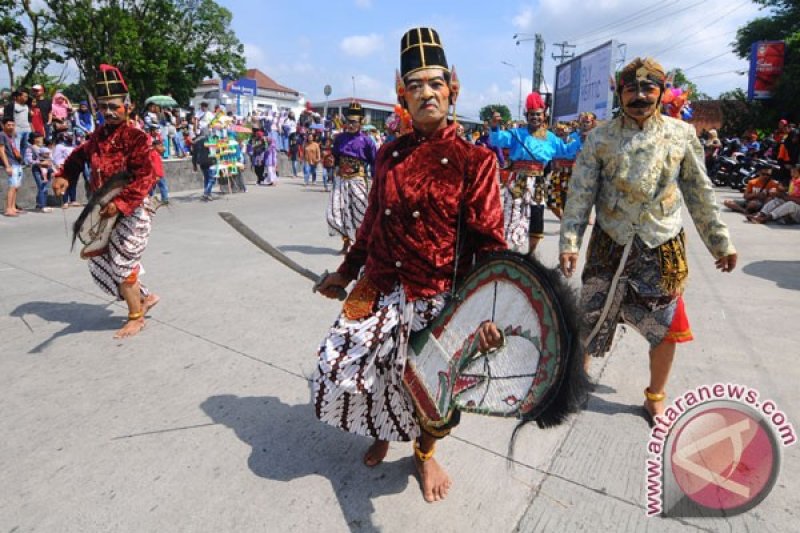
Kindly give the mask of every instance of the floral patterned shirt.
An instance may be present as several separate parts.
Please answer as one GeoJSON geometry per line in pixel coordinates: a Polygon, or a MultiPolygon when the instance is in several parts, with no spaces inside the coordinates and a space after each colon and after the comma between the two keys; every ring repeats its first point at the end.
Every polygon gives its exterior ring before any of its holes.
{"type": "Polygon", "coordinates": [[[727,227],[722,221],[712,185],[706,173],[703,150],[692,125],[659,114],[646,121],[642,129],[631,119],[619,117],[595,128],[588,136],[578,157],[570,183],[561,227],[560,252],[578,253],[592,206],[596,207],[598,225],[617,243],[623,245],[638,235],[647,246],[653,248],[676,236],[682,228],[681,207],[685,204],[706,246],[716,259],[735,252],[727,227]]]}

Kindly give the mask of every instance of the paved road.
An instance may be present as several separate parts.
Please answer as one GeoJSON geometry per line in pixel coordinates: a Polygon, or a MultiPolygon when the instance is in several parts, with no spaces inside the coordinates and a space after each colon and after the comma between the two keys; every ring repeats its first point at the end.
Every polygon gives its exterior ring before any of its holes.
{"type": "MultiPolygon", "coordinates": [[[[393,444],[385,465],[369,470],[359,462],[369,442],[316,423],[309,405],[307,377],[313,369],[316,346],[337,313],[337,304],[310,293],[310,283],[272,261],[232,231],[215,213],[228,209],[298,261],[320,271],[337,267],[339,241],[326,235],[323,192],[300,186],[300,180],[284,180],[278,188],[251,188],[251,192],[204,204],[196,193],[175,198],[171,209],[159,211],[145,261],[147,283],[163,297],[142,335],[124,342],[111,339],[125,315],[123,307],[105,297],[93,284],[82,261],[70,251],[60,213],[0,220],[0,473],[0,531],[375,531],[483,531],[796,531],[800,486],[799,446],[786,449],[779,483],[761,506],[735,518],[645,518],[644,477],[648,430],[639,410],[647,375],[646,343],[633,332],[622,334],[609,358],[595,362],[592,371],[599,384],[585,411],[560,428],[545,431],[527,427],[520,435],[512,468],[505,452],[513,422],[467,415],[453,437],[439,447],[438,456],[455,479],[450,499],[434,506],[422,502],[407,445],[393,444]]],[[[726,212],[741,256],[741,266],[731,275],[718,274],[693,229],[688,230],[692,278],[685,298],[697,341],[681,347],[669,391],[673,396],[699,384],[727,381],[746,383],[772,398],[800,426],[797,314],[800,292],[800,231],[793,228],[751,226],[726,212]]],[[[549,219],[542,255],[546,262],[555,263],[557,222],[549,219]]]]}

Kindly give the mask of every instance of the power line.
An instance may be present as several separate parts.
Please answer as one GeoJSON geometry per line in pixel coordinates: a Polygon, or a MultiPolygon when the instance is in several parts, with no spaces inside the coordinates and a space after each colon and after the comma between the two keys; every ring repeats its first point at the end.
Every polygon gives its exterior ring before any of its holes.
{"type": "Polygon", "coordinates": [[[738,30],[734,29],[700,39],[695,41],[689,42],[684,41],[675,46],[660,50],[652,54],[653,57],[657,57],[666,52],[680,49],[685,47],[692,46],[709,41],[718,39],[723,38],[728,35],[735,33],[738,30]]]}
{"type": "Polygon", "coordinates": [[[735,73],[741,75],[747,74],[745,70],[737,69],[733,70],[708,74],[697,76],[692,77],[692,81],[698,79],[717,76],[722,75],[735,73]]]}
{"type": "MultiPolygon", "coordinates": [[[[614,32],[614,35],[622,34],[638,28],[662,21],[660,20],[648,20],[646,21],[614,32]]],[[[708,1],[709,0],[701,0],[698,2],[686,7],[682,7],[670,12],[662,14],[662,18],[668,17],[677,13],[684,12],[694,8],[708,1]]],[[[591,40],[583,43],[584,47],[594,43],[604,41],[610,38],[610,36],[606,36],[600,38],[591,40]]]]}
{"type": "Polygon", "coordinates": [[[671,4],[659,2],[635,12],[623,19],[608,23],[588,32],[579,35],[566,41],[576,41],[597,33],[602,32],[604,33],[606,29],[621,25],[637,20],[643,16],[650,14],[649,11],[657,11],[678,3],[680,0],[676,0],[671,4]]]}
{"type": "Polygon", "coordinates": [[[657,52],[652,55],[658,55],[685,45],[686,40],[702,32],[746,5],[750,3],[750,0],[745,0],[726,13],[710,22],[703,24],[703,27],[695,32],[688,35],[681,35],[682,41],[677,44],[657,52]]]}
{"type": "Polygon", "coordinates": [[[685,72],[687,71],[703,65],[715,60],[725,55],[727,55],[731,53],[730,51],[726,51],[722,53],[712,57],[697,64],[691,66],[682,70],[685,72]]]}

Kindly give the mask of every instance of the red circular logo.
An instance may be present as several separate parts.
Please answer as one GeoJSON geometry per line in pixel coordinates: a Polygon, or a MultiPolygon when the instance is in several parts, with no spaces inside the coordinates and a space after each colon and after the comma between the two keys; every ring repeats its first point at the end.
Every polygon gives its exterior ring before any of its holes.
{"type": "Polygon", "coordinates": [[[672,473],[681,491],[692,500],[705,508],[717,510],[731,510],[759,503],[770,491],[776,479],[779,461],[777,444],[773,435],[762,419],[748,409],[731,406],[708,408],[688,420],[677,433],[671,448],[672,473]]]}

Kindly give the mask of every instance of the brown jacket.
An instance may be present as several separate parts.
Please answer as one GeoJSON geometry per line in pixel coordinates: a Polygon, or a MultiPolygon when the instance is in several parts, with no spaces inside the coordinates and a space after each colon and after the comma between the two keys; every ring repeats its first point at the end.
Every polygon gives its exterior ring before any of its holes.
{"type": "Polygon", "coordinates": [[[304,155],[304,161],[311,165],[316,165],[320,162],[321,158],[320,147],[318,143],[312,141],[305,144],[305,148],[304,155]]]}

